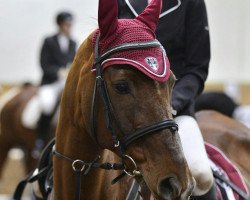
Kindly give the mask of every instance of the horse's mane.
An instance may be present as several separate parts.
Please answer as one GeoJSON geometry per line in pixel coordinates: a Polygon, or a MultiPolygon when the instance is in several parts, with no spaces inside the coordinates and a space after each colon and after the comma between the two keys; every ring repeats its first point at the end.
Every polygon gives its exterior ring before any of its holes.
{"type": "MultiPolygon", "coordinates": [[[[73,63],[71,67],[71,71],[74,72],[78,70],[82,70],[83,68],[84,72],[86,72],[91,70],[91,65],[89,65],[90,61],[92,61],[93,64],[93,56],[92,58],[93,50],[92,43],[93,37],[93,33],[91,33],[84,41],[80,46],[75,56],[73,63]],[[80,65],[80,69],[79,67],[80,65]]],[[[80,75],[80,73],[77,74],[80,75]]]]}
{"type": "Polygon", "coordinates": [[[64,91],[61,103],[61,109],[63,112],[70,113],[69,115],[63,115],[65,119],[63,120],[75,120],[73,123],[80,120],[78,119],[83,117],[82,112],[80,109],[81,108],[82,98],[85,98],[85,103],[92,103],[87,101],[89,101],[89,97],[92,93],[92,88],[94,84],[94,76],[91,70],[93,63],[94,56],[93,55],[93,49],[92,45],[93,33],[91,33],[84,41],[80,46],[76,54],[73,62],[66,82],[64,91]]]}

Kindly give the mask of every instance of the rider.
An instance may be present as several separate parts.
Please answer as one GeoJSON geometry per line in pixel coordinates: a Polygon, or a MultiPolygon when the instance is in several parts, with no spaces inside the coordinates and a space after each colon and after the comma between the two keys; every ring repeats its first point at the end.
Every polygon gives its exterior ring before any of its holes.
{"type": "MultiPolygon", "coordinates": [[[[157,38],[162,44],[166,50],[171,64],[171,69],[177,78],[177,81],[173,91],[172,106],[176,112],[175,119],[179,126],[179,132],[185,156],[187,160],[190,169],[196,181],[196,186],[193,193],[193,199],[200,199],[213,200],[217,199],[213,176],[206,153],[201,132],[194,117],[194,103],[195,99],[202,91],[207,77],[210,58],[210,45],[209,32],[206,9],[204,0],[164,0],[157,31],[156,34],[157,38]]],[[[140,14],[148,4],[148,0],[132,1],[134,0],[118,0],[119,6],[119,18],[133,18],[140,14]]]]}
{"type": "Polygon", "coordinates": [[[58,33],[50,37],[45,38],[44,42],[42,46],[40,58],[40,62],[43,74],[41,83],[41,87],[39,89],[38,94],[41,104],[42,115],[41,116],[37,126],[37,132],[38,134],[33,155],[38,156],[43,147],[46,140],[50,133],[51,125],[51,121],[57,109],[61,93],[64,87],[65,80],[65,76],[67,73],[69,65],[71,64],[74,58],[76,50],[76,42],[71,39],[71,32],[73,20],[73,17],[71,13],[63,11],[58,14],[56,18],[56,22],[58,26],[58,33]]]}

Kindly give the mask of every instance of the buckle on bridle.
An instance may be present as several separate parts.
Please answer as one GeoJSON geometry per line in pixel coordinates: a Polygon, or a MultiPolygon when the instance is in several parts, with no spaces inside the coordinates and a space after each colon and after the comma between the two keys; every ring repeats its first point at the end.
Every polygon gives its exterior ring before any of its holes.
{"type": "Polygon", "coordinates": [[[118,139],[114,145],[115,148],[116,146],[116,148],[120,146],[120,141],[118,139]]]}
{"type": "Polygon", "coordinates": [[[133,158],[127,155],[124,155],[123,158],[124,170],[123,170],[128,176],[133,177],[137,176],[141,176],[141,172],[139,171],[136,163],[133,158]],[[129,171],[124,162],[124,159],[128,159],[134,166],[134,169],[129,171]]]}
{"type": "Polygon", "coordinates": [[[81,160],[76,160],[74,161],[73,161],[72,165],[72,169],[76,172],[81,172],[85,170],[86,164],[81,160]]]}

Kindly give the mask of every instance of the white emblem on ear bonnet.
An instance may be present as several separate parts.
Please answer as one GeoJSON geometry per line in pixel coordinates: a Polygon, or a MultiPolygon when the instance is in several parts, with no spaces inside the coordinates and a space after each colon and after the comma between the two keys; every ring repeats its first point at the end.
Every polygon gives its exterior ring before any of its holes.
{"type": "Polygon", "coordinates": [[[146,57],[145,60],[148,65],[154,70],[157,71],[159,67],[157,59],[154,57],[146,57]]]}

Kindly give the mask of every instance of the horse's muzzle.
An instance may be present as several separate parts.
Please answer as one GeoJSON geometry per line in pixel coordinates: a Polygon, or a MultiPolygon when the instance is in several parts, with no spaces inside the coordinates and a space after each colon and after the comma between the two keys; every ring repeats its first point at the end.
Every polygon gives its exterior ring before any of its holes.
{"type": "Polygon", "coordinates": [[[194,186],[195,183],[192,180],[191,182],[186,190],[186,191],[183,192],[183,187],[182,189],[181,183],[175,175],[171,175],[173,176],[167,176],[159,181],[158,188],[158,194],[161,198],[165,200],[169,200],[178,199],[178,200],[185,199],[185,200],[189,199],[189,196],[191,196],[194,186]]]}
{"type": "Polygon", "coordinates": [[[158,184],[158,195],[164,199],[168,200],[175,199],[181,195],[182,187],[180,182],[177,177],[173,175],[174,176],[168,176],[161,179],[158,184]]]}

